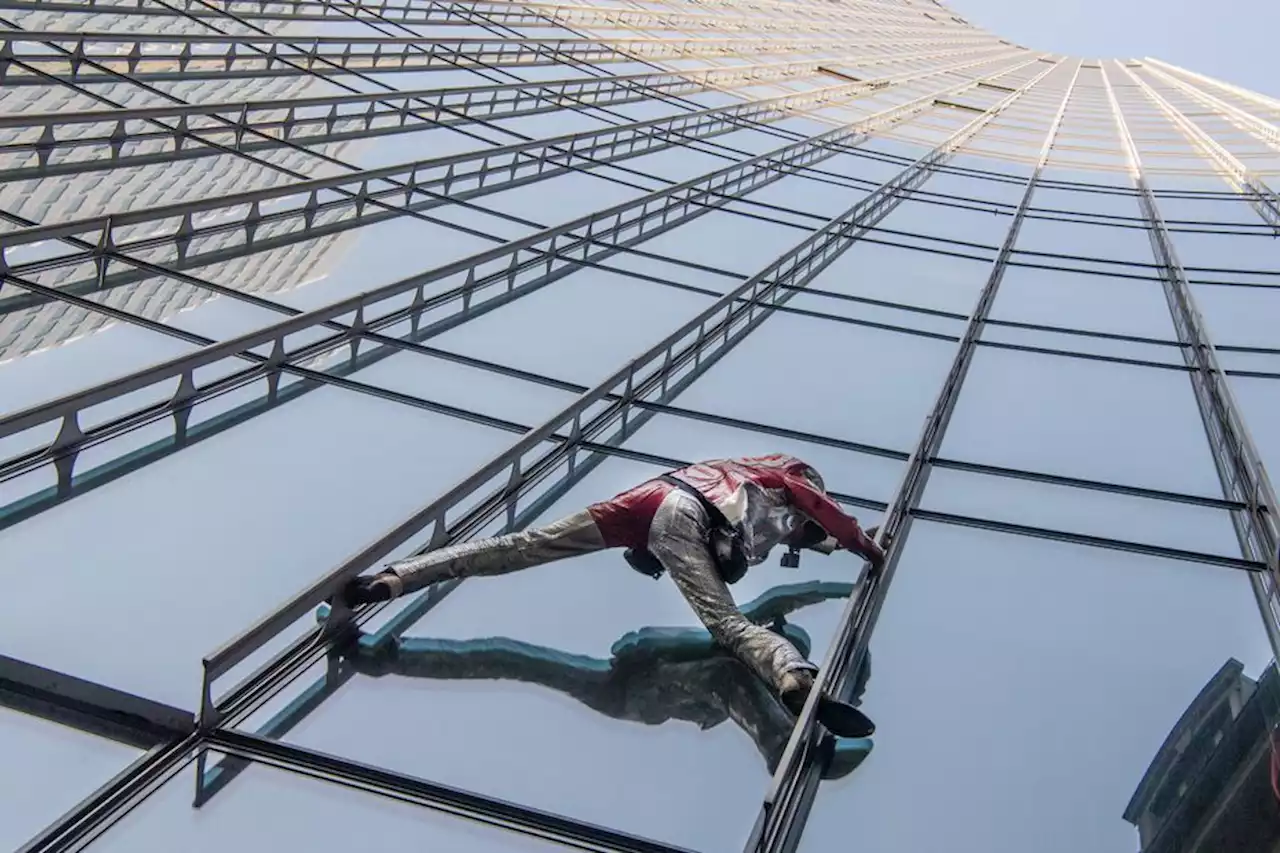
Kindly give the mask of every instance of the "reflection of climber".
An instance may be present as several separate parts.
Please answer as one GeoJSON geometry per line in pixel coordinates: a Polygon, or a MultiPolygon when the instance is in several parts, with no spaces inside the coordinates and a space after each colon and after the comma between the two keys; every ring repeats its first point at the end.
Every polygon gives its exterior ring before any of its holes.
{"type": "MultiPolygon", "coordinates": [[[[786,638],[746,619],[736,606],[727,586],[739,580],[748,567],[763,562],[774,545],[785,544],[792,550],[784,559],[794,565],[799,547],[829,553],[841,547],[864,556],[877,571],[885,558],[882,548],[870,536],[825,493],[822,478],[813,468],[795,457],[780,455],[705,462],[670,472],[543,528],[459,544],[393,563],[378,575],[355,578],[343,592],[349,606],[387,600],[445,579],[502,574],[605,548],[624,547],[631,566],[656,577],[667,571],[717,643],[731,651],[777,693],[793,713],[798,713],[813,686],[815,668],[786,638]]],[[[855,707],[823,695],[817,705],[818,719],[837,736],[864,737],[875,731],[872,722],[855,707]]]]}
{"type": "MultiPolygon", "coordinates": [[[[378,676],[389,674],[444,680],[507,680],[537,684],[564,693],[605,716],[656,726],[672,719],[692,722],[705,731],[730,718],[751,737],[773,773],[794,726],[794,718],[751,671],[715,643],[708,632],[698,629],[652,627],[629,633],[613,645],[608,661],[505,638],[462,640],[362,636],[346,658],[358,672],[378,676]]],[[[742,608],[744,617],[756,624],[765,624],[807,653],[810,643],[806,631],[785,619],[789,613],[822,601],[849,596],[853,584],[811,582],[774,588],[742,608]]],[[[873,746],[868,738],[839,738],[823,776],[829,779],[845,777],[861,763],[873,746]]],[[[869,656],[845,696],[852,705],[859,704],[869,673],[869,656]]]]}

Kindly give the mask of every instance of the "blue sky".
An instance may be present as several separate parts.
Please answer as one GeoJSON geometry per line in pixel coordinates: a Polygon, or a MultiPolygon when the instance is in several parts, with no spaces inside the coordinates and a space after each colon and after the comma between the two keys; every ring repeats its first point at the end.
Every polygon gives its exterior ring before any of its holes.
{"type": "Polygon", "coordinates": [[[947,5],[975,24],[1031,48],[1103,58],[1138,58],[1150,56],[1268,94],[1280,95],[1271,55],[1275,35],[1280,29],[1280,5],[1266,0],[1233,0],[1228,3],[1206,3],[1199,0],[1075,0],[1063,3],[1021,2],[1014,0],[951,0],[947,5]]]}

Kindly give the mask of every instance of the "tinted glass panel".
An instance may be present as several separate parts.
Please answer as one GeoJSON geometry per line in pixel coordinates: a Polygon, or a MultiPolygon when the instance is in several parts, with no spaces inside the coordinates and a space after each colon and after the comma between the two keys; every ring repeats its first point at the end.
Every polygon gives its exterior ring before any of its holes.
{"type": "Polygon", "coordinates": [[[954,355],[954,343],[777,313],[680,397],[681,405],[853,441],[865,442],[901,450],[911,446],[954,355]],[[899,381],[905,375],[913,376],[909,384],[899,381]]]}
{"type": "Polygon", "coordinates": [[[983,348],[977,352],[941,451],[947,457],[1147,487],[1218,496],[1220,489],[1188,377],[1177,372],[983,348]]]}
{"type": "Polygon", "coordinates": [[[0,787],[5,793],[0,799],[0,844],[6,849],[17,849],[32,836],[88,795],[142,754],[140,750],[5,708],[0,708],[0,752],[5,756],[0,765],[0,787]]]}
{"type": "Polygon", "coordinates": [[[1011,266],[1006,273],[990,314],[996,319],[1165,339],[1177,339],[1166,300],[1159,280],[1134,280],[1015,266],[1011,266]],[[1106,311],[1098,310],[1101,305],[1108,306],[1106,311]]]}
{"type": "Polygon", "coordinates": [[[968,317],[990,267],[983,259],[943,257],[910,248],[902,248],[903,241],[892,236],[873,233],[852,247],[826,271],[821,280],[824,288],[839,292],[955,313],[968,317]]]}
{"type": "MultiPolygon", "coordinates": [[[[956,849],[993,851],[1131,851],[1139,847],[1135,826],[1125,820],[1126,808],[1170,733],[1217,674],[1216,691],[1251,690],[1240,678],[1258,679],[1270,656],[1246,579],[1237,572],[919,522],[915,524],[874,639],[875,670],[893,675],[870,680],[863,708],[878,722],[874,750],[864,766],[847,779],[822,784],[801,847],[809,852],[850,846],[874,850],[956,849]],[[926,803],[930,820],[915,818],[926,803]]],[[[1242,716],[1239,735],[1265,739],[1265,729],[1256,717],[1242,716]]],[[[1193,765],[1190,755],[1176,771],[1153,773],[1148,789],[1193,765]]],[[[1171,740],[1196,733],[1202,715],[1195,712],[1171,740]]],[[[1213,753],[1213,731],[1198,758],[1213,753]]],[[[1274,690],[1275,670],[1264,677],[1274,690]]]]}
{"type": "MultiPolygon", "coordinates": [[[[712,211],[687,224],[645,242],[641,247],[644,251],[733,273],[743,279],[754,275],[792,247],[805,239],[810,231],[824,224],[826,217],[811,220],[801,217],[788,217],[786,221],[799,223],[799,228],[781,227],[773,221],[779,214],[766,208],[738,205],[735,209],[751,216],[736,215],[728,211],[712,211]]],[[[729,286],[723,279],[711,278],[706,274],[685,272],[676,279],[727,290],[729,286]]],[[[624,268],[652,272],[646,265],[652,262],[625,256],[618,265],[624,268]]]]}
{"type": "MultiPolygon", "coordinates": [[[[17,572],[0,605],[0,641],[9,654],[181,706],[193,706],[200,658],[350,554],[354,544],[372,539],[392,522],[425,505],[515,438],[507,433],[339,389],[323,388],[46,512],[5,533],[0,561],[8,565],[58,565],[57,573],[17,572]],[[28,618],[31,600],[59,602],[38,620],[28,618]],[[109,630],[115,643],[84,643],[84,631],[109,630]],[[109,555],[113,571],[103,571],[102,555],[109,555]]],[[[85,471],[117,457],[81,460],[85,471]]]]}
{"type": "Polygon", "coordinates": [[[1153,544],[1236,557],[1239,547],[1228,511],[1166,500],[1111,493],[1107,491],[942,469],[932,471],[924,506],[929,509],[1077,533],[1153,544]]]}
{"type": "Polygon", "coordinates": [[[1275,380],[1236,378],[1232,377],[1231,387],[1248,425],[1252,437],[1269,471],[1280,471],[1280,392],[1275,380]]]}
{"type": "Polygon", "coordinates": [[[57,339],[56,324],[64,315],[42,314],[32,322],[49,317],[50,328],[36,332],[33,340],[50,349],[19,357],[25,345],[14,338],[11,342],[11,360],[0,364],[0,394],[4,399],[6,412],[37,404],[193,351],[195,345],[134,326],[118,324],[75,342],[75,346],[53,347],[57,339]]]}
{"type": "MultiPolygon", "coordinates": [[[[269,850],[299,846],[304,849],[388,849],[410,843],[446,850],[472,850],[483,853],[528,853],[558,849],[550,843],[457,818],[430,809],[401,802],[259,764],[253,764],[198,809],[192,806],[193,765],[187,766],[92,845],[93,851],[182,850],[186,851],[269,850]]],[[[211,751],[207,757],[210,767],[224,756],[211,751]]]]}
{"type": "MultiPolygon", "coordinates": [[[[839,214],[856,204],[866,193],[865,189],[847,180],[842,180],[832,175],[822,174],[815,171],[801,176],[787,177],[748,196],[752,200],[817,215],[819,226],[825,219],[839,214]]],[[[815,169],[822,169],[823,163],[818,163],[815,169]]]]}
{"type": "Polygon", "coordinates": [[[434,338],[433,345],[462,354],[469,355],[593,386],[658,342],[711,303],[710,297],[667,289],[655,284],[633,280],[623,275],[588,268],[434,338]]]}
{"type": "Polygon", "coordinates": [[[1280,290],[1270,289],[1235,287],[1196,286],[1192,288],[1193,296],[1208,327],[1207,331],[1216,345],[1274,347],[1278,339],[1276,331],[1280,326],[1280,290]]]}
{"type": "Polygon", "coordinates": [[[1032,347],[1058,354],[1073,354],[1131,360],[1170,366],[1180,369],[1186,367],[1175,341],[1161,343],[1155,338],[1123,339],[1057,331],[1045,331],[1041,328],[1028,328],[1005,324],[1009,321],[988,322],[983,330],[980,344],[998,348],[1017,347],[1032,347]]]}
{"type": "MultiPolygon", "coordinates": [[[[434,223],[402,216],[345,233],[341,236],[301,244],[303,257],[310,253],[309,275],[303,276],[295,285],[273,296],[275,300],[300,310],[312,310],[343,298],[373,289],[489,248],[494,242],[434,223]]],[[[390,310],[390,306],[378,304],[372,307],[380,309],[368,319],[390,310]]],[[[482,224],[487,228],[492,224],[486,220],[482,224]]]]}

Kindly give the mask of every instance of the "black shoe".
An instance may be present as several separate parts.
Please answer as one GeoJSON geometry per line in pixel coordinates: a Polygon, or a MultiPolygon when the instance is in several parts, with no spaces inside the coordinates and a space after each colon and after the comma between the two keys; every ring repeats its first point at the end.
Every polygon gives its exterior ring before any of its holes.
{"type": "MultiPolygon", "coordinates": [[[[875,724],[864,714],[854,706],[823,695],[819,700],[817,710],[817,720],[834,735],[845,738],[869,738],[875,731],[875,724]]],[[[795,690],[782,695],[783,704],[798,718],[808,695],[808,690],[795,690]]]]}
{"type": "Polygon", "coordinates": [[[348,607],[353,608],[362,605],[391,599],[391,588],[376,577],[361,576],[353,579],[344,587],[342,595],[344,601],[348,607]]]}

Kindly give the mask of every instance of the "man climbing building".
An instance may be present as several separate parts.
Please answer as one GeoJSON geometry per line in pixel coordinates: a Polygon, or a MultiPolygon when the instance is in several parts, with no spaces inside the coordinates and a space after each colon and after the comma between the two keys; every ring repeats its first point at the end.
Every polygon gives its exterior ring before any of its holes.
{"type": "MultiPolygon", "coordinates": [[[[454,545],[390,564],[377,575],[355,578],[343,591],[348,606],[389,600],[447,579],[498,575],[608,548],[626,548],[626,560],[636,569],[657,578],[666,571],[715,640],[744,663],[775,692],[790,711],[798,715],[813,686],[816,669],[785,637],[747,619],[735,604],[727,585],[738,581],[750,566],[761,564],[775,545],[784,544],[790,549],[783,562],[795,566],[800,547],[829,554],[840,548],[863,556],[877,573],[884,562],[884,550],[874,541],[875,529],[866,532],[826,494],[822,478],[810,465],[790,455],[777,455],[708,461],[675,470],[544,527],[454,545]]],[[[838,737],[868,737],[875,727],[861,711],[830,696],[821,696],[817,708],[819,721],[838,737]]]]}

